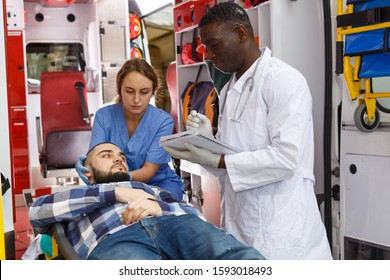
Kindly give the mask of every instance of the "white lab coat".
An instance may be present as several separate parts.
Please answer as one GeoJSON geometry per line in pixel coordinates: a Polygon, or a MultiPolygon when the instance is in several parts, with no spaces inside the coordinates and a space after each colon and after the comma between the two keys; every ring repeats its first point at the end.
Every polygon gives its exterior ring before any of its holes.
{"type": "MultiPolygon", "coordinates": [[[[224,156],[228,174],[220,177],[222,218],[222,226],[241,241],[256,248],[268,259],[328,259],[332,258],[324,226],[321,219],[313,188],[314,182],[313,167],[314,153],[312,111],[312,99],[305,78],[296,70],[278,59],[271,57],[271,51],[265,47],[255,75],[253,92],[248,96],[248,88],[242,95],[240,103],[238,100],[245,80],[253,74],[256,62],[237,82],[233,79],[227,94],[226,104],[219,122],[217,138],[242,150],[245,152],[224,156]],[[231,120],[238,105],[235,118],[244,110],[238,124],[231,120]],[[248,98],[245,108],[242,108],[248,98]]],[[[220,108],[221,112],[228,85],[221,91],[220,108]]]]}

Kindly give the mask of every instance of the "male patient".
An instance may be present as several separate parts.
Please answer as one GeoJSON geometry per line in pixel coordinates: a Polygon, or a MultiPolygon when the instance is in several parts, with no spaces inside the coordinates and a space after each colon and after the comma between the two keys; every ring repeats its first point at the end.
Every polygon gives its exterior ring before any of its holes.
{"type": "Polygon", "coordinates": [[[118,147],[111,143],[102,143],[97,145],[88,152],[85,165],[90,170],[87,174],[92,185],[75,188],[45,196],[39,197],[29,210],[29,218],[32,225],[38,232],[43,233],[47,231],[51,223],[67,221],[67,237],[81,259],[112,259],[116,260],[133,259],[265,259],[262,255],[253,248],[243,244],[230,235],[205,221],[199,211],[190,205],[179,201],[167,191],[139,182],[130,182],[128,172],[126,157],[118,147]]]}

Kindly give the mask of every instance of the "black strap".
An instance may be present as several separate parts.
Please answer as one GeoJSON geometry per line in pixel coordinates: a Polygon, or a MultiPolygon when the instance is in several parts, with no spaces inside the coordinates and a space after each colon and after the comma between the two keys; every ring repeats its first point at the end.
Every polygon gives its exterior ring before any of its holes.
{"type": "Polygon", "coordinates": [[[90,125],[90,120],[86,104],[84,94],[84,83],[80,81],[76,81],[78,82],[75,82],[74,86],[77,90],[79,94],[82,109],[83,119],[83,120],[86,125],[90,125]]]}
{"type": "Polygon", "coordinates": [[[202,69],[203,65],[202,63],[199,67],[196,78],[194,83],[196,84],[197,83],[202,69]]]}
{"type": "Polygon", "coordinates": [[[378,7],[376,8],[368,9],[363,11],[346,14],[337,16],[336,19],[337,23],[337,27],[358,26],[362,26],[375,24],[390,21],[390,7],[378,7]]]}
{"type": "Polygon", "coordinates": [[[197,53],[196,51],[197,47],[197,28],[194,28],[193,32],[192,45],[192,57],[194,60],[194,61],[198,62],[197,53]]]}
{"type": "Polygon", "coordinates": [[[1,178],[2,192],[2,196],[4,196],[4,195],[8,189],[12,188],[11,187],[8,178],[7,180],[1,172],[0,175],[1,173],[1,178]]]}
{"type": "MultiPolygon", "coordinates": [[[[182,55],[183,47],[183,38],[184,34],[183,33],[185,32],[182,32],[180,36],[180,46],[178,46],[177,53],[181,55],[182,55]]],[[[184,64],[183,61],[183,59],[181,59],[182,64],[184,64]]]]}

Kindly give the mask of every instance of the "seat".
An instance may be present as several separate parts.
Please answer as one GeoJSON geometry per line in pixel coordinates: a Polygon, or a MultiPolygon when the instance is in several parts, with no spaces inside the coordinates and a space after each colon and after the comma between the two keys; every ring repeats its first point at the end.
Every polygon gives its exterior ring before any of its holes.
{"type": "Polygon", "coordinates": [[[51,177],[60,177],[68,172],[70,176],[78,173],[69,171],[74,168],[79,156],[87,153],[92,131],[91,122],[91,116],[89,116],[84,77],[82,71],[73,71],[71,72],[43,72],[41,76],[41,117],[36,117],[37,138],[41,173],[44,178],[51,177]]]}
{"type": "Polygon", "coordinates": [[[390,97],[390,92],[374,92],[372,83],[373,78],[390,77],[390,30],[390,2],[387,0],[346,0],[347,9],[343,10],[343,0],[338,0],[337,26],[336,65],[336,73],[345,75],[344,76],[351,100],[357,100],[358,104],[354,114],[354,121],[357,128],[363,132],[370,132],[374,130],[379,126],[380,120],[380,115],[378,109],[389,114],[389,110],[380,105],[377,101],[378,98],[386,98],[390,97]]]}

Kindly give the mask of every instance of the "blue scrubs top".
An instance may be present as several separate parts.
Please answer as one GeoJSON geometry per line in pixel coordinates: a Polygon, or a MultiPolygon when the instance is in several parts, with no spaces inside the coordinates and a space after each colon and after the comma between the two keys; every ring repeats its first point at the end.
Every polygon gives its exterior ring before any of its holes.
{"type": "Polygon", "coordinates": [[[160,164],[160,168],[147,184],[157,186],[167,190],[176,195],[181,199],[184,192],[184,184],[177,174],[172,170],[168,164],[172,157],[159,144],[159,138],[163,136],[172,134],[174,122],[171,116],[166,112],[151,105],[149,105],[133,135],[129,138],[127,127],[122,107],[122,102],[100,108],[96,113],[93,125],[92,134],[89,149],[102,142],[111,142],[118,146],[126,156],[128,166],[130,171],[139,169],[143,166],[144,162],[148,162],[156,164],[160,164]]]}

